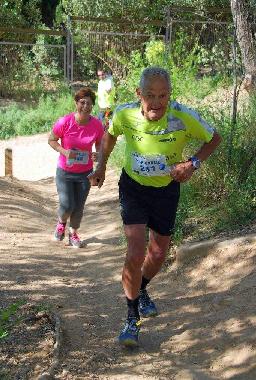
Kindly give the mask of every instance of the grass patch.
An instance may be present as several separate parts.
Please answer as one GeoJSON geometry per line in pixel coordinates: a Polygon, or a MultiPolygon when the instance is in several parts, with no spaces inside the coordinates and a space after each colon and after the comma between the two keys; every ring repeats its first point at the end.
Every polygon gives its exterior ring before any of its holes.
{"type": "Polygon", "coordinates": [[[28,105],[16,104],[3,108],[0,113],[0,123],[1,127],[0,132],[0,139],[8,139],[15,136],[22,135],[29,135],[46,132],[50,130],[54,122],[60,117],[70,112],[74,111],[74,101],[72,95],[67,92],[58,96],[48,95],[41,97],[37,103],[28,105]]]}
{"type": "Polygon", "coordinates": [[[25,304],[27,302],[23,300],[21,300],[12,304],[5,308],[0,311],[0,340],[4,339],[4,338],[8,337],[9,334],[13,326],[17,325],[19,323],[20,319],[18,316],[18,312],[21,306],[25,304]]]}

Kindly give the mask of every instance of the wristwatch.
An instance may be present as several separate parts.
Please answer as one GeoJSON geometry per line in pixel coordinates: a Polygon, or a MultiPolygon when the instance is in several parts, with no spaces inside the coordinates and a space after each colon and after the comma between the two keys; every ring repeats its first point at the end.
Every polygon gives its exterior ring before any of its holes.
{"type": "Polygon", "coordinates": [[[192,163],[192,165],[194,168],[196,170],[200,168],[201,163],[200,159],[195,156],[190,157],[189,159],[192,163]]]}

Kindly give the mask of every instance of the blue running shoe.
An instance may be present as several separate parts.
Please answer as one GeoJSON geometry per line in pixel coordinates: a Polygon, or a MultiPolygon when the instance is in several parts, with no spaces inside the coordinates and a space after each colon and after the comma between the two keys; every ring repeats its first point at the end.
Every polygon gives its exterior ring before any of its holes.
{"type": "Polygon", "coordinates": [[[150,298],[148,294],[146,289],[142,289],[144,290],[140,290],[139,305],[139,312],[141,316],[145,318],[149,317],[153,317],[157,315],[158,313],[157,309],[154,303],[150,298]]]}
{"type": "Polygon", "coordinates": [[[128,318],[126,321],[125,325],[119,336],[119,343],[124,346],[129,347],[137,347],[138,345],[138,338],[141,322],[136,318],[128,318]]]}

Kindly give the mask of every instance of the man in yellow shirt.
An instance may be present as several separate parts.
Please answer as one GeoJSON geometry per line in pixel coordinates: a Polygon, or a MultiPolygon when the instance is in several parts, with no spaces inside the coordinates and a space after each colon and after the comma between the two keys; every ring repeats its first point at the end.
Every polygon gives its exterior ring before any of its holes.
{"type": "Polygon", "coordinates": [[[98,117],[103,123],[105,116],[106,112],[113,110],[114,105],[115,89],[113,80],[112,76],[106,74],[106,72],[102,70],[98,70],[97,73],[99,80],[98,85],[98,89],[97,94],[98,98],[99,112],[98,117]]]}
{"type": "Polygon", "coordinates": [[[122,275],[122,282],[127,301],[128,313],[126,323],[119,336],[119,343],[125,346],[137,346],[140,326],[140,316],[148,317],[157,315],[157,308],[147,292],[146,287],[159,271],[165,259],[170,243],[170,236],[174,226],[180,191],[180,183],[188,181],[201,164],[214,152],[221,140],[219,134],[194,111],[176,102],[170,102],[171,85],[168,72],[160,67],[149,67],[143,71],[137,91],[139,102],[127,104],[117,107],[113,117],[112,123],[103,139],[98,165],[95,172],[90,175],[91,184],[101,187],[104,181],[107,160],[115,145],[119,135],[124,135],[126,141],[124,166],[119,182],[119,196],[125,235],[127,240],[127,252],[122,275]],[[183,159],[182,153],[186,143],[194,138],[203,142],[202,146],[191,158],[183,159]],[[149,243],[146,242],[146,228],[149,228],[149,243]]]}

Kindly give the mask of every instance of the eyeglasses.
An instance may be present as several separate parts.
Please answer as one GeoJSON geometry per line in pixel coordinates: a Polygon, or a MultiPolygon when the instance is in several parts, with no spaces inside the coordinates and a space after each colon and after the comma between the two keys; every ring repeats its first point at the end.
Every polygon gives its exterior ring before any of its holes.
{"type": "Polygon", "coordinates": [[[90,100],[80,99],[78,101],[81,105],[92,106],[92,102],[90,100]]]}

